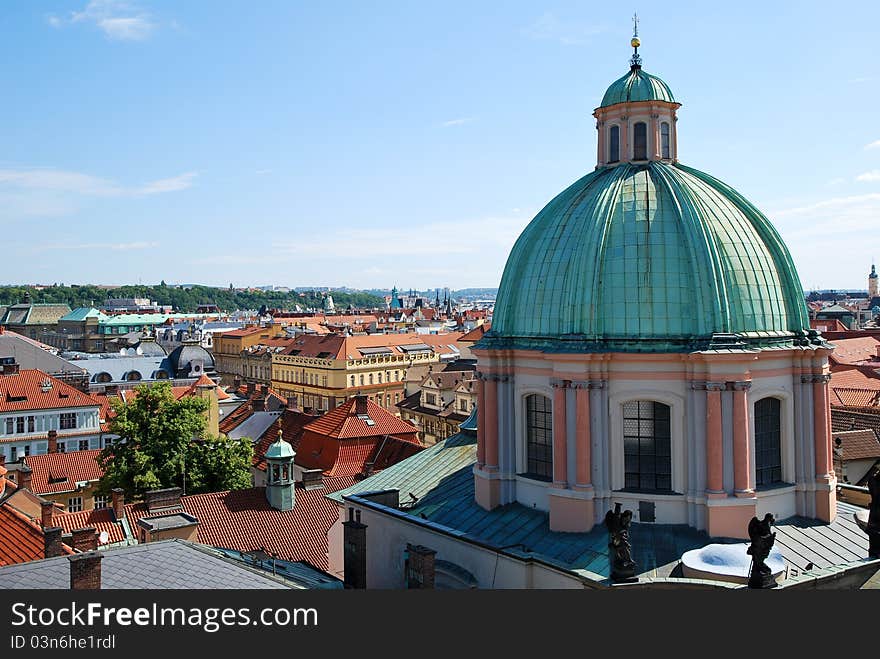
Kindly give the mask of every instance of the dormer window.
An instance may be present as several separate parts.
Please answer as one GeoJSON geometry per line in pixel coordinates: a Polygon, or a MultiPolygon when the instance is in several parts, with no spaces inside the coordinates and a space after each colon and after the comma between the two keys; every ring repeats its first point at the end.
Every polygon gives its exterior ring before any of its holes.
{"type": "Polygon", "coordinates": [[[634,144],[633,160],[647,160],[647,124],[644,122],[638,122],[634,124],[633,146],[634,144]]]}
{"type": "Polygon", "coordinates": [[[660,127],[661,149],[661,157],[664,159],[670,159],[670,143],[669,122],[662,122],[660,127]]]}
{"type": "Polygon", "coordinates": [[[615,125],[610,128],[609,139],[609,162],[619,162],[619,141],[620,131],[619,126],[615,125]]]}

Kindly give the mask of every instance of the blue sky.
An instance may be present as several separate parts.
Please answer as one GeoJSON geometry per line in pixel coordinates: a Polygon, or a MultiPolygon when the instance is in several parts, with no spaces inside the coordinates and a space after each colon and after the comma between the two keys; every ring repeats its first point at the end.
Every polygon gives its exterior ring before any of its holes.
{"type": "Polygon", "coordinates": [[[664,78],[683,105],[679,112],[679,158],[730,183],[767,213],[789,245],[805,288],[863,287],[872,258],[880,259],[880,76],[875,59],[880,2],[645,3],[625,10],[611,2],[357,2],[104,0],[6,1],[0,8],[0,118],[0,234],[4,245],[0,283],[182,283],[429,288],[497,285],[510,247],[523,227],[550,198],[595,166],[594,110],[608,84],[627,72],[632,9],[639,9],[644,69],[664,78]]]}

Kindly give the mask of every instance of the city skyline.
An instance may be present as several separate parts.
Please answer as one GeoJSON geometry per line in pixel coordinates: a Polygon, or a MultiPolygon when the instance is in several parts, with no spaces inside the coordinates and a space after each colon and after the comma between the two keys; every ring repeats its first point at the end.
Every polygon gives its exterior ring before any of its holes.
{"type": "MultiPolygon", "coordinates": [[[[631,21],[620,9],[588,8],[570,1],[544,7],[518,2],[498,12],[461,3],[431,7],[294,7],[286,3],[234,4],[74,0],[4,7],[6,61],[23,61],[0,74],[7,101],[0,137],[0,220],[7,247],[3,279],[12,283],[134,283],[161,280],[221,286],[302,285],[371,288],[497,287],[511,245],[527,223],[559,190],[594,169],[596,137],[592,113],[606,87],[627,70],[631,21]]],[[[767,214],[789,246],[805,290],[862,288],[875,255],[870,233],[880,214],[880,131],[873,127],[872,109],[880,98],[869,54],[878,8],[861,2],[850,12],[835,12],[815,2],[731,7],[677,6],[669,10],[639,9],[644,69],[665,79],[682,105],[679,124],[681,160],[729,182],[767,214]],[[854,98],[844,118],[834,116],[843,101],[854,98]]]]}

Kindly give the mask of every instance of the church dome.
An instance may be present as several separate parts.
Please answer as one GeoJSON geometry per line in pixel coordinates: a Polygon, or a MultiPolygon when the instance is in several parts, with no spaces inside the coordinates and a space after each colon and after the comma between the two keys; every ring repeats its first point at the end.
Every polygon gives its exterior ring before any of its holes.
{"type": "Polygon", "coordinates": [[[198,377],[203,374],[210,376],[215,375],[215,364],[213,356],[196,341],[189,341],[176,348],[169,354],[168,358],[174,371],[176,378],[183,378],[198,377]]]}
{"type": "Polygon", "coordinates": [[[582,350],[679,351],[720,346],[777,344],[807,337],[809,323],[802,287],[788,250],[769,220],[740,194],[722,182],[698,170],[673,162],[657,160],[643,163],[626,162],[594,170],[555,197],[522,232],[509,255],[497,297],[491,329],[483,345],[503,343],[511,347],[560,349],[560,342],[583,341],[582,350]]]}
{"type": "Polygon", "coordinates": [[[644,101],[661,101],[669,103],[677,103],[668,85],[661,79],[642,70],[640,66],[634,65],[628,73],[612,83],[604,94],[600,107],[606,107],[620,103],[644,101]]]}

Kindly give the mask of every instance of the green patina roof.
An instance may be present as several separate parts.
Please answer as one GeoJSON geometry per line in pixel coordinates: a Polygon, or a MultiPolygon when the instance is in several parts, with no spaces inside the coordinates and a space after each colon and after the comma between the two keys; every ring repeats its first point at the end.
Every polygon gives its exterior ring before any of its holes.
{"type": "Polygon", "coordinates": [[[786,246],[767,218],[736,191],[713,177],[683,165],[654,162],[647,164],[598,169],[579,180],[552,200],[523,231],[510,253],[496,300],[492,328],[483,339],[484,347],[499,339],[563,339],[601,342],[623,351],[671,351],[691,349],[714,335],[738,334],[758,343],[778,343],[783,337],[807,336],[809,321],[800,281],[786,246]]]}
{"type": "Polygon", "coordinates": [[[97,309],[89,307],[81,307],[72,311],[58,320],[63,321],[81,321],[90,318],[97,318],[100,320],[105,320],[109,317],[97,309]]]}
{"type": "Polygon", "coordinates": [[[267,449],[265,453],[265,458],[270,459],[286,459],[295,457],[295,453],[290,443],[280,438],[276,442],[272,443],[267,449]]]}
{"type": "Polygon", "coordinates": [[[667,84],[658,77],[647,73],[635,65],[628,73],[611,84],[603,97],[600,107],[605,107],[620,103],[657,100],[676,104],[673,94],[667,84]]]}

